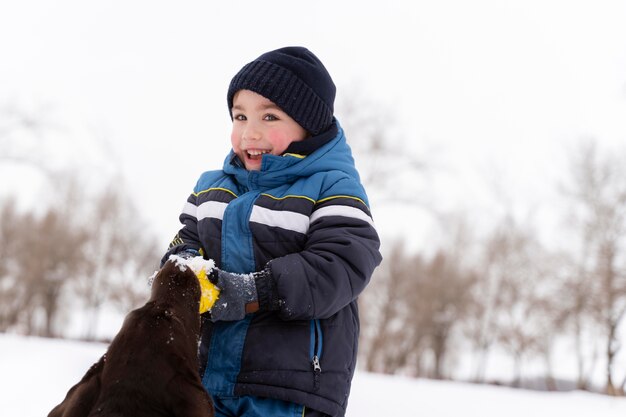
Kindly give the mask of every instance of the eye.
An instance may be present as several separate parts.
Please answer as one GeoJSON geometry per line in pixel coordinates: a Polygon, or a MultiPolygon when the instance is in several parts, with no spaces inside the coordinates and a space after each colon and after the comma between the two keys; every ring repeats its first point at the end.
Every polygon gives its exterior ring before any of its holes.
{"type": "Polygon", "coordinates": [[[236,114],[233,116],[233,120],[242,121],[243,121],[247,120],[246,116],[242,114],[236,114]]]}
{"type": "Polygon", "coordinates": [[[279,120],[279,118],[273,114],[266,114],[263,119],[263,120],[268,121],[275,121],[279,120]]]}

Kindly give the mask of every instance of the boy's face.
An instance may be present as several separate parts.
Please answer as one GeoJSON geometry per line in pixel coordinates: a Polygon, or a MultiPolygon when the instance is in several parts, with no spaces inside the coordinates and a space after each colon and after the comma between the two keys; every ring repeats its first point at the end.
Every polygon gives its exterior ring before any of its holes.
{"type": "Polygon", "coordinates": [[[233,125],[231,135],[231,141],[233,150],[244,164],[247,170],[259,170],[261,166],[262,155],[268,153],[274,155],[281,155],[292,142],[302,141],[308,135],[305,129],[289,116],[270,100],[250,90],[240,90],[234,95],[232,112],[233,118],[233,125]]]}

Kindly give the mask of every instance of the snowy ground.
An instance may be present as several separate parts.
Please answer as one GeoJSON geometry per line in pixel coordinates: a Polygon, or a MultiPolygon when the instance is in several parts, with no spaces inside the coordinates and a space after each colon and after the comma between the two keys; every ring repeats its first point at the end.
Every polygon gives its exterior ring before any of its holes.
{"type": "MultiPolygon", "coordinates": [[[[626,400],[581,392],[563,393],[545,393],[459,383],[409,379],[357,372],[354,382],[347,416],[352,417],[382,416],[479,417],[535,417],[550,416],[587,417],[594,416],[609,417],[626,416],[626,400]]],[[[106,349],[106,345],[23,337],[0,334],[0,417],[44,417],[52,407],[62,400],[66,392],[100,356],[106,349]]]]}

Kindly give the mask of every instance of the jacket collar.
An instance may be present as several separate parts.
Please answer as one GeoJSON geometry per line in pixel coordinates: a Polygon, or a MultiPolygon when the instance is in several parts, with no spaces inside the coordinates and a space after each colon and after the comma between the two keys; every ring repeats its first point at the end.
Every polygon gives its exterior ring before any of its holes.
{"type": "Polygon", "coordinates": [[[288,154],[309,155],[337,136],[338,132],[338,126],[335,119],[328,130],[316,136],[308,138],[304,140],[296,142],[292,142],[285,151],[284,154],[288,154]]]}

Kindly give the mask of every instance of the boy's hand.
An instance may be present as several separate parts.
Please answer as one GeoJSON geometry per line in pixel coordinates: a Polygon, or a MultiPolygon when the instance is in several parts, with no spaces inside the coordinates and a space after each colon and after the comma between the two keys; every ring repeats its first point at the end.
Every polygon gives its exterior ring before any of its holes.
{"type": "Polygon", "coordinates": [[[219,295],[217,300],[212,306],[210,310],[210,317],[212,321],[231,321],[240,320],[244,318],[246,314],[258,311],[258,305],[257,292],[254,273],[250,274],[237,274],[231,273],[215,268],[210,272],[208,279],[219,291],[219,295]]]}

